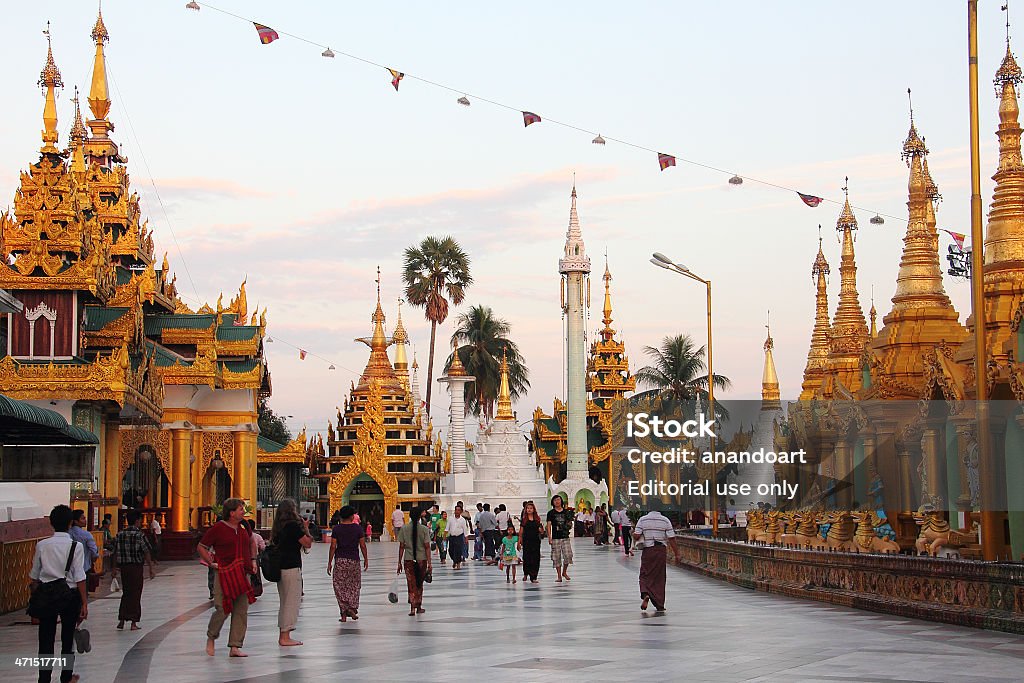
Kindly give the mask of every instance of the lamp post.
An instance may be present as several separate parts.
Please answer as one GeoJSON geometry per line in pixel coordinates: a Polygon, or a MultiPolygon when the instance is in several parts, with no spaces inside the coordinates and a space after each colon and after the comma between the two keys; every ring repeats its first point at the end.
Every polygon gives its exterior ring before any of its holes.
{"type": "MultiPolygon", "coordinates": [[[[662,253],[655,252],[650,260],[652,264],[696,281],[706,286],[707,332],[708,343],[707,347],[708,371],[708,409],[712,420],[715,414],[714,397],[713,351],[712,328],[712,284],[710,279],[701,278],[684,265],[674,262],[662,253]]],[[[711,489],[710,493],[712,508],[712,537],[718,537],[717,468],[713,459],[712,466],[711,489]]],[[[714,454],[716,443],[716,437],[712,435],[710,451],[714,454]]]]}

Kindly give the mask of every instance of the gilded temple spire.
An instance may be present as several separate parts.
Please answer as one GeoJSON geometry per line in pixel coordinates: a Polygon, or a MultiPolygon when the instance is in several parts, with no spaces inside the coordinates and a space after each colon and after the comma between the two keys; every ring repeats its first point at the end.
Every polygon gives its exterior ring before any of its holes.
{"type": "Polygon", "coordinates": [[[397,321],[392,337],[392,342],[395,346],[395,354],[394,367],[397,374],[404,387],[408,388],[410,379],[409,376],[409,365],[407,356],[406,347],[409,341],[408,333],[404,327],[401,315],[401,307],[404,302],[400,297],[397,301],[398,306],[397,321]]]}
{"type": "Polygon", "coordinates": [[[770,331],[770,311],[767,325],[767,336],[764,346],[765,355],[762,382],[762,409],[776,409],[781,407],[779,383],[773,357],[774,343],[770,331]]]}
{"type": "Polygon", "coordinates": [[[830,273],[830,266],[824,255],[820,233],[821,228],[819,224],[819,249],[811,270],[812,278],[816,285],[815,304],[815,319],[802,387],[801,400],[812,398],[815,392],[821,385],[823,372],[828,360],[830,327],[827,286],[827,277],[830,273]]]}
{"type": "Polygon", "coordinates": [[[503,347],[503,351],[501,367],[501,377],[497,403],[497,413],[495,417],[496,420],[514,420],[515,418],[512,408],[508,374],[507,351],[507,347],[503,347]]]}
{"type": "Polygon", "coordinates": [[[999,142],[999,157],[998,168],[993,177],[996,183],[990,210],[985,245],[985,283],[990,282],[990,275],[1009,268],[1020,268],[1024,259],[1024,167],[1021,155],[1021,127],[1019,123],[1019,105],[1016,89],[1022,79],[1022,72],[1012,53],[1008,41],[1006,54],[993,82],[1000,100],[999,109],[999,124],[997,134],[999,142]]]}
{"type": "Polygon", "coordinates": [[[874,339],[877,335],[877,310],[874,303],[873,290],[873,286],[872,288],[871,307],[869,311],[870,327],[869,336],[874,339]]]}
{"type": "Polygon", "coordinates": [[[90,91],[88,100],[91,112],[96,120],[105,120],[110,110],[111,102],[109,98],[105,65],[104,44],[109,41],[109,34],[103,21],[101,9],[90,35],[96,46],[93,72],[90,91]]]}
{"type": "Polygon", "coordinates": [[[849,202],[847,182],[843,189],[846,196],[843,209],[837,221],[836,230],[841,234],[842,244],[840,272],[841,283],[838,305],[832,322],[830,338],[830,359],[839,361],[839,365],[848,366],[854,361],[859,362],[864,343],[868,337],[868,328],[860,302],[857,287],[857,270],[854,246],[854,232],[859,228],[849,202]]]}
{"type": "Polygon", "coordinates": [[[613,339],[615,334],[615,330],[611,328],[612,318],[612,308],[610,292],[610,283],[612,279],[610,272],[606,253],[605,257],[606,265],[605,271],[603,278],[605,285],[605,290],[602,322],[604,323],[604,327],[600,333],[602,338],[606,341],[613,339]]]}
{"type": "Polygon", "coordinates": [[[85,172],[84,152],[83,148],[87,133],[82,120],[78,90],[77,86],[75,86],[75,95],[73,101],[75,105],[75,112],[73,125],[71,129],[69,137],[70,141],[70,150],[72,153],[72,171],[77,172],[85,172]]]}
{"type": "Polygon", "coordinates": [[[371,319],[373,323],[373,332],[370,338],[357,338],[356,340],[367,345],[371,351],[367,364],[360,379],[358,389],[366,389],[372,379],[389,380],[395,384],[398,378],[387,354],[387,348],[390,344],[384,332],[385,315],[382,309],[380,298],[380,269],[378,265],[377,274],[377,296],[376,307],[371,319]]]}
{"type": "Polygon", "coordinates": [[[52,52],[52,44],[49,21],[47,27],[43,32],[46,37],[48,45],[47,59],[37,84],[45,90],[45,101],[43,115],[44,130],[42,132],[43,145],[40,150],[43,154],[60,154],[55,144],[58,140],[57,124],[58,122],[56,106],[56,89],[63,88],[61,74],[55,63],[52,52]]]}
{"type": "Polygon", "coordinates": [[[897,277],[896,292],[892,299],[893,308],[886,320],[890,319],[895,311],[922,308],[928,306],[951,307],[951,303],[944,290],[938,250],[938,235],[936,227],[935,204],[939,198],[938,188],[931,176],[927,166],[928,151],[924,139],[918,136],[911,107],[910,114],[910,131],[902,149],[901,157],[909,167],[908,192],[908,224],[904,240],[904,247],[897,277]]]}

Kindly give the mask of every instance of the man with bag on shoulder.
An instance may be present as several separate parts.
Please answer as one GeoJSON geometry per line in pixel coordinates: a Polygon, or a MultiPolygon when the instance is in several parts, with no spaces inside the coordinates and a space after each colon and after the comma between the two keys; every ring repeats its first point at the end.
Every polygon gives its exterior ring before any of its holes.
{"type": "MultiPolygon", "coordinates": [[[[72,509],[66,505],[57,505],[50,511],[49,520],[54,532],[52,536],[37,543],[30,573],[32,596],[29,603],[29,615],[39,619],[39,657],[52,657],[54,653],[57,620],[61,621],[61,654],[67,656],[67,665],[61,670],[60,681],[66,683],[79,680],[79,676],[73,673],[74,636],[77,625],[88,617],[84,546],[72,539],[68,532],[72,521],[72,509]]],[[[40,668],[38,682],[50,682],[52,675],[52,668],[40,668]]]]}
{"type": "Polygon", "coordinates": [[[230,498],[224,501],[222,508],[222,519],[208,529],[200,541],[198,551],[201,559],[216,571],[213,589],[214,593],[214,610],[208,626],[206,652],[209,656],[215,656],[215,643],[229,614],[231,619],[228,643],[230,657],[247,657],[241,650],[247,628],[248,605],[256,601],[249,575],[256,571],[256,562],[251,535],[242,521],[245,514],[244,501],[237,498],[230,498]]]}
{"type": "Polygon", "coordinates": [[[652,510],[639,519],[633,531],[633,538],[642,549],[639,585],[642,602],[641,609],[645,611],[651,601],[658,612],[665,612],[667,551],[670,546],[677,562],[680,562],[680,550],[677,544],[673,526],[670,520],[656,510],[652,510]]]}

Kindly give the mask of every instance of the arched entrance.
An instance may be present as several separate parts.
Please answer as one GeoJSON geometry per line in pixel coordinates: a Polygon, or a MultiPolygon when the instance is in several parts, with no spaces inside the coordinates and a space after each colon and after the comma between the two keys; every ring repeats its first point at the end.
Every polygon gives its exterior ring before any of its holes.
{"type": "Polygon", "coordinates": [[[121,487],[121,495],[122,503],[129,508],[140,509],[164,508],[169,506],[169,481],[153,446],[149,444],[143,444],[137,448],[122,478],[121,487]]]}
{"type": "Polygon", "coordinates": [[[342,471],[332,476],[328,485],[328,518],[343,505],[367,502],[371,516],[364,519],[373,519],[374,504],[380,505],[380,516],[374,524],[374,530],[390,529],[390,515],[384,512],[393,510],[397,502],[397,477],[375,463],[371,463],[366,467],[359,467],[357,462],[351,462],[342,471]],[[372,482],[373,486],[367,483],[359,484],[367,481],[372,482]],[[356,496],[356,501],[352,500],[352,495],[356,496]]]}
{"type": "Polygon", "coordinates": [[[355,508],[364,524],[369,523],[376,532],[381,531],[384,523],[384,510],[385,498],[384,493],[379,484],[368,474],[362,473],[351,482],[342,497],[342,502],[355,508]]]}

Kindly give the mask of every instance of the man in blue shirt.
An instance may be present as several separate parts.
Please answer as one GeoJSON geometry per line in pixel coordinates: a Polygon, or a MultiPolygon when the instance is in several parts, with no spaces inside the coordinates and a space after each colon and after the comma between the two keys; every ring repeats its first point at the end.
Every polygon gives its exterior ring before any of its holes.
{"type": "Polygon", "coordinates": [[[85,569],[87,573],[92,572],[94,563],[99,555],[98,547],[92,533],[87,530],[88,521],[85,511],[75,508],[72,512],[72,525],[70,528],[70,535],[72,539],[82,543],[85,550],[85,569]]]}

